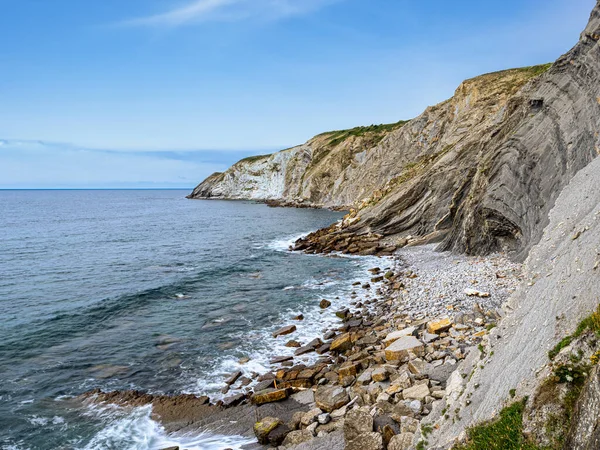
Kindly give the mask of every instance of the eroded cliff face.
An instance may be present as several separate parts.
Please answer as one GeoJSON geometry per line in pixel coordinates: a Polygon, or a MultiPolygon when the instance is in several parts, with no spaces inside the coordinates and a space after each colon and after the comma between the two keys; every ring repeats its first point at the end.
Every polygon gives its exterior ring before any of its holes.
{"type": "Polygon", "coordinates": [[[319,243],[309,246],[315,251],[347,250],[337,237],[341,233],[362,236],[383,236],[382,249],[405,243],[407,236],[421,238],[421,242],[440,241],[440,249],[479,254],[500,250],[510,252],[522,260],[533,244],[538,241],[556,197],[573,176],[598,154],[600,122],[600,20],[597,6],[576,47],[551,65],[509,70],[476,77],[461,84],[451,99],[429,108],[420,116],[410,121],[327,133],[317,136],[303,145],[267,156],[244,159],[224,173],[212,175],[195,189],[190,198],[225,198],[270,200],[327,207],[350,207],[356,209],[341,228],[336,227],[318,235],[319,243]]]}

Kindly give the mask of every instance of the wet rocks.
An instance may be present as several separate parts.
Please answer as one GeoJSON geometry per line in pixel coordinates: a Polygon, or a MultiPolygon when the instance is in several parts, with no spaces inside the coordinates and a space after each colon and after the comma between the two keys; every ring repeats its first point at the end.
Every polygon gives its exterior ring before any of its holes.
{"type": "Polygon", "coordinates": [[[352,342],[350,333],[345,333],[333,340],[330,346],[330,350],[334,352],[344,352],[352,347],[352,342]]]}
{"type": "Polygon", "coordinates": [[[287,335],[292,333],[296,331],[296,329],[297,329],[295,325],[288,325],[290,326],[286,326],[279,329],[273,333],[273,337],[276,338],[280,336],[287,335]]]}
{"type": "Polygon", "coordinates": [[[258,442],[265,445],[269,443],[268,435],[280,425],[282,425],[282,421],[280,419],[273,417],[265,417],[260,421],[255,424],[253,428],[254,433],[257,438],[258,442]]]}
{"type": "Polygon", "coordinates": [[[227,385],[231,385],[233,384],[241,377],[242,373],[241,371],[237,371],[233,373],[225,382],[227,385]]]}
{"type": "Polygon", "coordinates": [[[323,299],[322,299],[319,305],[321,309],[325,309],[330,307],[331,306],[331,302],[329,300],[323,299]]]}

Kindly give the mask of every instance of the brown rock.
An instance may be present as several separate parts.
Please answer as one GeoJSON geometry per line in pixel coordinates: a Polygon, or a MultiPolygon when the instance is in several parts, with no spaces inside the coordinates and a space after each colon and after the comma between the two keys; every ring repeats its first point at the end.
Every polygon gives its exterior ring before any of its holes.
{"type": "Polygon", "coordinates": [[[348,394],[345,389],[339,386],[319,386],[315,392],[315,400],[316,406],[325,411],[330,413],[334,410],[339,409],[350,401],[348,394]]]}
{"type": "Polygon", "coordinates": [[[435,321],[431,321],[427,323],[427,329],[429,333],[434,334],[438,334],[445,331],[449,330],[451,328],[452,324],[451,320],[447,318],[435,321]]]}
{"type": "Polygon", "coordinates": [[[270,403],[287,399],[289,394],[287,389],[268,389],[263,391],[257,392],[251,397],[252,403],[257,405],[261,405],[266,403],[270,403]]]}
{"type": "Polygon", "coordinates": [[[264,445],[268,444],[268,437],[269,433],[279,426],[282,423],[280,419],[272,417],[265,417],[260,421],[255,423],[253,430],[255,435],[260,443],[264,445]]]}
{"type": "Polygon", "coordinates": [[[381,434],[374,432],[362,434],[346,444],[345,450],[383,450],[383,439],[381,434]]]}
{"type": "Polygon", "coordinates": [[[329,308],[331,306],[331,302],[325,299],[322,299],[320,303],[320,308],[323,309],[329,308]]]}
{"type": "Polygon", "coordinates": [[[346,442],[350,442],[362,434],[373,432],[373,417],[367,412],[357,409],[355,409],[348,412],[345,417],[344,424],[344,435],[346,442]]]}
{"type": "Polygon", "coordinates": [[[397,340],[385,349],[385,356],[388,361],[397,361],[409,356],[411,354],[418,356],[423,356],[425,348],[423,343],[413,336],[406,336],[397,340]]]}
{"type": "Polygon", "coordinates": [[[297,329],[295,325],[290,325],[281,328],[273,333],[273,337],[276,338],[280,336],[287,335],[292,333],[296,331],[296,329],[297,329]]]}
{"type": "Polygon", "coordinates": [[[352,342],[351,337],[349,333],[346,333],[341,335],[334,339],[330,346],[330,350],[334,352],[344,352],[352,347],[352,342]]]}

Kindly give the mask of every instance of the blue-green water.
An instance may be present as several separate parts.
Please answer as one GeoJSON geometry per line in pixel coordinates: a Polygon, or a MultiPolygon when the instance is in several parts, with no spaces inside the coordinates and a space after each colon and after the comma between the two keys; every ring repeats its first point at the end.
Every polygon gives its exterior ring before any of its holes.
{"type": "Polygon", "coordinates": [[[137,389],[162,393],[186,392],[216,394],[227,374],[240,367],[237,360],[246,355],[252,360],[241,368],[247,373],[268,371],[268,357],[291,352],[269,334],[299,312],[306,316],[294,338],[304,340],[321,335],[322,328],[336,320],[333,314],[336,304],[346,302],[351,279],[364,276],[365,261],[345,258],[330,258],[285,252],[291,238],[334,222],[342,214],[325,210],[277,209],[250,202],[194,201],[184,199],[186,192],[176,190],[154,191],[0,191],[0,444],[3,448],[26,449],[88,448],[151,449],[179,441],[188,448],[211,449],[236,444],[223,436],[167,437],[159,425],[149,420],[150,410],[142,408],[132,414],[119,411],[82,409],[68,398],[92,389],[137,389]],[[317,305],[323,296],[334,300],[334,307],[324,312],[317,305]]]}

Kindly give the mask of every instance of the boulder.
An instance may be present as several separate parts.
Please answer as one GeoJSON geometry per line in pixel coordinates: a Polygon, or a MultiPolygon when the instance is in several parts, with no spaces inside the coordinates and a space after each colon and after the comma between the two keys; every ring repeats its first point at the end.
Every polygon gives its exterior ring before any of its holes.
{"type": "Polygon", "coordinates": [[[325,299],[322,299],[319,305],[321,309],[325,309],[330,307],[331,306],[331,302],[325,299]]]}
{"type": "Polygon", "coordinates": [[[289,394],[287,389],[268,389],[258,392],[254,393],[251,399],[252,403],[259,405],[270,403],[287,399],[289,394]]]}
{"type": "Polygon", "coordinates": [[[381,434],[373,432],[362,434],[353,440],[346,443],[345,450],[383,450],[383,438],[381,434]]]}
{"type": "Polygon", "coordinates": [[[418,400],[422,402],[424,401],[425,397],[429,395],[430,391],[427,385],[423,384],[420,384],[403,390],[403,395],[404,399],[409,400],[418,400]]]}
{"type": "Polygon", "coordinates": [[[448,317],[443,319],[434,321],[427,322],[427,331],[432,334],[438,334],[445,331],[449,330],[452,326],[452,322],[448,317]]]}
{"type": "Polygon", "coordinates": [[[375,369],[374,369],[371,375],[372,379],[377,382],[381,382],[386,381],[389,377],[390,374],[388,369],[385,367],[380,367],[375,369]]]}
{"type": "Polygon", "coordinates": [[[296,430],[298,431],[293,431],[288,434],[285,438],[282,444],[284,447],[298,445],[309,440],[313,439],[313,435],[310,431],[306,430],[296,430]]]}
{"type": "Polygon", "coordinates": [[[388,450],[408,450],[412,447],[412,443],[414,438],[414,434],[410,433],[401,433],[401,434],[394,436],[390,441],[388,445],[388,450]]]}
{"type": "Polygon", "coordinates": [[[317,407],[327,412],[331,412],[342,407],[350,401],[348,394],[345,389],[339,386],[319,386],[315,392],[315,402],[317,407]]]}
{"type": "Polygon", "coordinates": [[[347,413],[345,417],[343,431],[344,429],[344,436],[347,442],[352,441],[360,435],[367,433],[371,433],[373,430],[373,417],[368,412],[358,409],[353,409],[347,413]]]}
{"type": "Polygon", "coordinates": [[[385,347],[389,346],[391,344],[401,338],[407,336],[411,336],[415,334],[418,328],[414,327],[409,327],[404,329],[392,332],[387,335],[383,342],[385,347]]]}
{"type": "Polygon", "coordinates": [[[303,415],[300,422],[305,428],[317,420],[318,416],[322,414],[324,412],[319,408],[314,408],[303,414],[303,415]]]}
{"type": "Polygon", "coordinates": [[[282,444],[284,440],[287,435],[291,431],[289,427],[284,424],[280,424],[268,434],[267,438],[270,445],[276,447],[282,444]]]}
{"type": "Polygon", "coordinates": [[[273,337],[276,338],[280,336],[287,335],[293,333],[297,329],[295,325],[288,325],[290,326],[286,326],[279,329],[273,333],[273,337]]]}
{"type": "Polygon", "coordinates": [[[225,383],[228,385],[232,385],[233,384],[241,377],[242,373],[241,371],[236,371],[227,379],[225,383]]]}
{"type": "Polygon", "coordinates": [[[330,350],[334,352],[344,352],[352,347],[352,342],[351,337],[349,333],[346,333],[341,335],[334,339],[330,346],[330,350]]]}
{"type": "Polygon", "coordinates": [[[258,442],[264,445],[268,444],[268,437],[269,433],[283,423],[280,419],[272,417],[265,417],[260,421],[255,423],[253,429],[254,433],[258,440],[258,442]]]}
{"type": "Polygon", "coordinates": [[[425,348],[422,342],[413,336],[405,336],[395,341],[385,349],[385,356],[388,361],[396,361],[407,357],[411,354],[418,356],[423,356],[425,348]]]}

